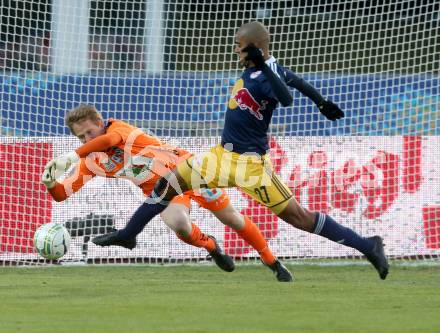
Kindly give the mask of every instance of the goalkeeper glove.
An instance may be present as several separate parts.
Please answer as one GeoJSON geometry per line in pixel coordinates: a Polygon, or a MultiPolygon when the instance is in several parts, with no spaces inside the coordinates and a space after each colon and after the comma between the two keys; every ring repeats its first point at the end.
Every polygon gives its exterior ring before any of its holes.
{"type": "Polygon", "coordinates": [[[53,160],[53,164],[52,168],[54,168],[56,173],[61,172],[59,173],[63,173],[69,169],[69,167],[76,163],[81,159],[75,151],[72,151],[57,158],[53,160]]]}
{"type": "Polygon", "coordinates": [[[245,60],[253,62],[256,68],[261,70],[264,66],[265,65],[265,61],[262,50],[258,48],[253,44],[252,43],[243,48],[242,51],[247,53],[247,55],[245,58],[245,60]]]}
{"type": "Polygon", "coordinates": [[[42,176],[42,181],[45,186],[49,189],[54,188],[56,179],[60,177],[74,164],[78,162],[80,158],[76,152],[72,150],[72,152],[62,155],[59,157],[54,159],[47,163],[44,169],[42,176]]]}
{"type": "Polygon", "coordinates": [[[344,117],[344,112],[340,109],[338,105],[329,100],[325,100],[317,105],[321,113],[328,119],[332,121],[339,119],[344,117]]]}
{"type": "Polygon", "coordinates": [[[53,188],[55,186],[55,182],[56,178],[54,172],[53,165],[54,167],[54,160],[53,160],[46,164],[42,176],[42,181],[45,186],[49,189],[53,188]]]}

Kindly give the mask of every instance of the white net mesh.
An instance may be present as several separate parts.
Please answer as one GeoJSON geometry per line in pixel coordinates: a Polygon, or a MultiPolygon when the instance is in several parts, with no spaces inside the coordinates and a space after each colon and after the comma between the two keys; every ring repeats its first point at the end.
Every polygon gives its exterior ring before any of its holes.
{"type": "MultiPolygon", "coordinates": [[[[396,258],[421,259],[437,258],[440,253],[440,175],[439,159],[440,59],[438,1],[395,1],[391,4],[368,1],[226,1],[219,4],[208,1],[93,1],[92,0],[31,1],[1,2],[0,77],[1,111],[0,122],[0,259],[3,265],[45,263],[34,251],[32,241],[33,233],[40,224],[51,222],[70,223],[73,240],[65,261],[101,262],[199,260],[205,257],[206,251],[183,244],[158,218],[151,222],[140,236],[137,248],[132,251],[117,248],[101,249],[89,242],[90,238],[114,226],[121,229],[143,198],[139,189],[126,181],[96,178],[64,203],[53,202],[40,181],[41,170],[49,159],[76,148],[80,144],[64,124],[65,112],[83,102],[95,105],[105,118],[116,118],[153,132],[167,141],[195,153],[207,150],[219,141],[230,90],[241,71],[234,50],[234,35],[237,28],[250,20],[260,20],[270,29],[272,54],[283,64],[314,85],[322,94],[340,105],[347,116],[334,124],[324,118],[310,100],[293,90],[294,107],[277,109],[272,120],[271,142],[274,167],[302,204],[310,209],[323,211],[365,236],[379,234],[384,237],[388,254],[396,258]]],[[[276,256],[290,258],[350,258],[360,254],[351,249],[294,229],[235,189],[229,189],[233,205],[257,222],[276,256]]],[[[191,218],[204,232],[214,235],[227,252],[239,258],[256,258],[256,252],[207,212],[193,204],[191,218]]]]}

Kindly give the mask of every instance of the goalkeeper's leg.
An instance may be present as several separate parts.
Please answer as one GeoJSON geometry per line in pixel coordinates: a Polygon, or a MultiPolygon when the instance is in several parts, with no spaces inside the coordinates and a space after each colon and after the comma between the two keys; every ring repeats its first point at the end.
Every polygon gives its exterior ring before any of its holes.
{"type": "Polygon", "coordinates": [[[92,239],[92,242],[100,246],[109,246],[113,245],[122,246],[126,248],[133,249],[136,245],[136,237],[154,217],[164,211],[167,207],[172,199],[176,196],[183,193],[182,191],[186,191],[187,183],[179,176],[177,171],[174,170],[158,180],[152,193],[140,207],[134,213],[127,224],[123,229],[96,237],[92,239]]]}
{"type": "Polygon", "coordinates": [[[207,235],[200,230],[197,225],[191,223],[189,215],[189,196],[182,195],[175,198],[172,203],[168,206],[166,210],[161,213],[161,216],[167,226],[174,231],[179,239],[188,244],[197,247],[201,247],[206,249],[219,268],[230,273],[236,268],[232,258],[224,253],[213,236],[207,235]]]}
{"type": "Polygon", "coordinates": [[[236,231],[238,235],[250,245],[258,252],[263,263],[271,269],[275,274],[278,281],[283,282],[290,282],[294,280],[291,274],[287,269],[273,254],[268,245],[266,240],[258,227],[252,222],[250,218],[241,214],[230,204],[228,199],[228,202],[226,206],[219,210],[215,210],[211,209],[212,213],[224,224],[227,225],[236,231]]]}
{"type": "Polygon", "coordinates": [[[91,241],[100,246],[121,245],[127,248],[125,242],[135,243],[135,238],[154,217],[164,211],[173,198],[193,188],[200,188],[207,184],[199,172],[193,170],[192,161],[192,157],[178,164],[177,167],[165,176],[160,178],[156,183],[153,191],[143,204],[137,209],[130,219],[125,228],[112,233],[96,237],[91,241]]]}

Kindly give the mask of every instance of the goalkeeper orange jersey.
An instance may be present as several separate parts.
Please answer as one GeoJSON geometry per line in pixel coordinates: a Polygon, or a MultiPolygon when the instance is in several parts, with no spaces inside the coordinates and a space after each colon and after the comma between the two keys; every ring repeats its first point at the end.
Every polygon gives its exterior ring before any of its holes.
{"type": "Polygon", "coordinates": [[[190,153],[184,150],[163,143],[153,136],[148,135],[141,130],[122,121],[111,119],[107,123],[106,134],[117,133],[116,137],[120,136],[120,142],[110,147],[98,147],[91,142],[85,144],[76,151],[81,150],[82,152],[80,161],[65,180],[61,183],[56,183],[56,185],[50,192],[56,201],[60,201],[64,200],[73,193],[77,192],[85,183],[95,176],[115,178],[123,178],[128,179],[141,188],[145,196],[150,194],[156,182],[160,177],[165,175],[180,162],[190,157],[190,153]],[[91,152],[84,157],[84,147],[90,144],[93,148],[93,152],[91,152]]]}
{"type": "MultiPolygon", "coordinates": [[[[159,178],[167,174],[180,162],[189,158],[191,154],[185,150],[163,143],[155,137],[148,135],[141,130],[122,121],[111,119],[107,122],[106,134],[98,137],[79,147],[76,151],[81,158],[76,166],[65,180],[61,183],[56,182],[56,186],[48,190],[56,201],[62,201],[80,189],[84,184],[95,176],[114,178],[123,178],[128,179],[141,188],[146,197],[150,194],[159,178]]],[[[215,212],[229,206],[230,200],[225,191],[218,189],[201,189],[188,191],[174,198],[171,203],[182,204],[190,208],[190,200],[194,200],[202,207],[215,212]]]]}

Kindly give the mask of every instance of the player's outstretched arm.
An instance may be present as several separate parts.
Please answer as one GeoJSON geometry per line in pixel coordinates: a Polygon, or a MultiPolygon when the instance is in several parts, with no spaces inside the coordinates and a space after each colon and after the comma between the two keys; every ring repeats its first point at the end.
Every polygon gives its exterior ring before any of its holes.
{"type": "Polygon", "coordinates": [[[70,166],[78,162],[82,158],[87,157],[90,153],[106,151],[107,149],[120,143],[122,139],[121,135],[115,132],[107,133],[108,134],[101,135],[86,143],[81,146],[74,151],[65,154],[51,161],[52,167],[58,172],[64,172],[68,170],[70,166]]]}
{"type": "Polygon", "coordinates": [[[339,119],[344,117],[344,112],[336,104],[331,101],[326,99],[310,84],[303,79],[296,75],[290,70],[286,70],[286,81],[287,85],[296,89],[309,98],[315,103],[322,114],[328,119],[332,121],[339,119]]]}
{"type": "Polygon", "coordinates": [[[267,79],[271,85],[274,93],[279,102],[284,106],[290,106],[293,102],[293,98],[287,86],[272,70],[265,62],[262,52],[254,44],[250,44],[241,51],[247,52],[247,56],[245,59],[253,62],[256,68],[262,71],[267,79]]]}
{"type": "Polygon", "coordinates": [[[42,174],[42,182],[46,187],[49,193],[55,201],[60,202],[65,200],[73,194],[80,190],[85,184],[95,176],[95,173],[88,169],[83,159],[82,158],[63,181],[60,182],[56,180],[64,174],[55,169],[53,160],[47,163],[42,174]]]}

